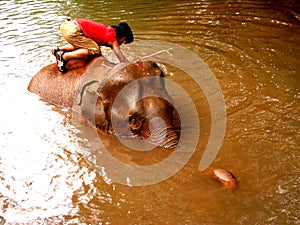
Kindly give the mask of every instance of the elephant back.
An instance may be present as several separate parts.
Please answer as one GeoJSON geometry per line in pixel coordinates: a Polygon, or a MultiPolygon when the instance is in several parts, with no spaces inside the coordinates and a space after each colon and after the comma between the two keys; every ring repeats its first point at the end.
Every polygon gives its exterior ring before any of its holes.
{"type": "Polygon", "coordinates": [[[81,87],[87,80],[94,79],[101,79],[106,74],[110,67],[106,65],[107,61],[104,57],[97,57],[92,60],[87,62],[84,60],[70,60],[67,65],[68,72],[64,74],[58,71],[56,63],[51,64],[46,66],[39,71],[36,75],[34,75],[29,84],[28,90],[39,95],[41,99],[53,105],[71,108],[74,102],[76,95],[77,90],[82,88],[81,87]]]}

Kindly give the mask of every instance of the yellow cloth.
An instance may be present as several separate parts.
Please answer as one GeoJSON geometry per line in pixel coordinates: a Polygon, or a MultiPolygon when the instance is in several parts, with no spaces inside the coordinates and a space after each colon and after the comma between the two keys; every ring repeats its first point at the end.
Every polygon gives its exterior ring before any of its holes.
{"type": "Polygon", "coordinates": [[[96,42],[89,38],[85,36],[84,35],[79,26],[75,21],[70,20],[66,20],[60,27],[60,30],[63,36],[66,40],[67,41],[74,46],[79,48],[83,48],[88,49],[89,55],[94,56],[101,55],[101,51],[100,48],[96,42]]]}

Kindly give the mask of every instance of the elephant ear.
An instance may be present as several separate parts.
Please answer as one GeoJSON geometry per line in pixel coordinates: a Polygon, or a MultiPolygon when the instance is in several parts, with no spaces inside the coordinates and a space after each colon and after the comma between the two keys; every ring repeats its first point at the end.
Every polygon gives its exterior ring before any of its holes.
{"type": "Polygon", "coordinates": [[[150,61],[151,62],[146,62],[148,63],[149,71],[150,71],[149,75],[152,76],[160,77],[164,77],[164,75],[166,71],[166,69],[164,65],[159,63],[157,63],[150,61]]]}
{"type": "Polygon", "coordinates": [[[97,80],[92,80],[88,82],[83,85],[81,89],[79,99],[78,106],[81,106],[83,100],[83,96],[85,93],[85,91],[88,91],[89,93],[93,92],[97,92],[97,90],[95,90],[91,89],[91,85],[93,89],[93,86],[95,86],[91,84],[98,83],[100,82],[97,80]]]}
{"type": "Polygon", "coordinates": [[[166,73],[167,74],[168,73],[167,68],[161,63],[155,63],[155,64],[157,67],[157,73],[156,71],[157,76],[164,77],[166,73]]]}
{"type": "Polygon", "coordinates": [[[101,130],[108,131],[109,127],[108,128],[108,123],[105,112],[105,105],[100,92],[99,94],[98,92],[99,82],[96,80],[92,80],[83,85],[80,95],[80,100],[78,104],[80,107],[80,111],[84,118],[91,122],[97,127],[101,129],[101,130]]]}

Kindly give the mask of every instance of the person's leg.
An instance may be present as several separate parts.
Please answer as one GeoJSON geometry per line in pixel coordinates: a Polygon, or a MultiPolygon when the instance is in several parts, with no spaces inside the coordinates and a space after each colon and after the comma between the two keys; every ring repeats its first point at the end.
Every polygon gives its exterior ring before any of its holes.
{"type": "MultiPolygon", "coordinates": [[[[64,56],[62,56],[64,60],[68,61],[70,59],[86,59],[89,53],[88,49],[83,48],[79,48],[73,51],[67,51],[62,55],[64,56]]],[[[62,48],[60,49],[63,51],[65,51],[62,48]]]]}
{"type": "Polygon", "coordinates": [[[62,51],[66,52],[67,50],[67,52],[76,50],[77,49],[79,48],[71,44],[69,44],[61,47],[59,47],[57,46],[56,48],[51,50],[51,52],[57,59],[57,53],[58,51],[62,51]]]}
{"type": "Polygon", "coordinates": [[[89,55],[90,56],[96,56],[101,55],[101,53],[100,48],[96,42],[91,39],[87,37],[85,37],[80,28],[77,24],[71,21],[67,21],[61,25],[60,29],[62,34],[66,41],[68,41],[69,45],[64,46],[60,48],[59,49],[59,50],[64,51],[63,58],[64,60],[68,60],[74,58],[79,59],[77,58],[87,59],[89,55]]]}
{"type": "Polygon", "coordinates": [[[68,52],[73,51],[79,48],[71,44],[69,44],[61,47],[59,47],[60,52],[61,51],[65,51],[68,52]]]}
{"type": "Polygon", "coordinates": [[[91,39],[87,37],[85,37],[78,25],[70,21],[65,21],[60,28],[62,34],[65,39],[69,44],[60,48],[55,48],[52,52],[56,57],[58,66],[58,70],[65,74],[68,71],[66,67],[67,61],[71,59],[88,59],[88,56],[97,56],[101,55],[101,50],[97,43],[91,39]]]}

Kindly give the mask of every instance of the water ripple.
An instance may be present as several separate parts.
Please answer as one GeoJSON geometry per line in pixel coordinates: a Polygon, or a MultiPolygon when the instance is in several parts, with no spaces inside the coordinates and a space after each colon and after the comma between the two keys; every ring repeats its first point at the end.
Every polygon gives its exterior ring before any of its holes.
{"type": "MultiPolygon", "coordinates": [[[[298,173],[299,120],[298,116],[299,88],[299,46],[300,36],[299,23],[291,10],[267,0],[257,1],[187,1],[133,1],[37,0],[0,1],[0,54],[1,78],[0,89],[2,105],[0,127],[1,140],[0,145],[0,194],[1,214],[11,223],[59,224],[63,221],[76,224],[109,223],[176,223],[193,224],[201,219],[206,223],[231,223],[249,224],[267,220],[273,223],[292,223],[298,220],[297,207],[299,179],[298,173]],[[68,117],[63,113],[58,113],[27,92],[26,88],[30,79],[41,67],[55,61],[49,50],[58,44],[65,43],[59,31],[60,22],[69,17],[85,17],[111,25],[126,20],[133,28],[136,40],[159,40],[175,42],[195,52],[208,64],[219,81],[226,101],[228,115],[228,127],[224,144],[216,162],[237,171],[241,184],[238,192],[230,193],[211,188],[214,184],[199,178],[193,169],[201,156],[196,156],[185,169],[168,181],[150,187],[130,188],[104,182],[102,177],[89,166],[80,148],[77,131],[73,130],[68,117]]],[[[200,112],[206,110],[199,96],[199,88],[180,77],[182,86],[186,84],[196,99],[200,112]]],[[[202,130],[208,129],[204,121],[202,130]]],[[[108,145],[114,142],[108,138],[108,145]]]]}

